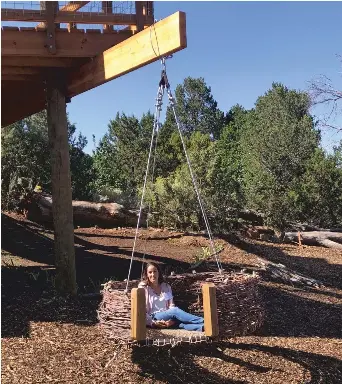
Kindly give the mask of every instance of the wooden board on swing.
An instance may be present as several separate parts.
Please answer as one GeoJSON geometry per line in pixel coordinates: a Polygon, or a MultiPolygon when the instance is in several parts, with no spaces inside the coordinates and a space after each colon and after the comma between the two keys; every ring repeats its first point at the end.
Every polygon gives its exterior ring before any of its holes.
{"type": "Polygon", "coordinates": [[[182,329],[169,329],[171,328],[157,329],[147,328],[146,331],[146,337],[150,339],[176,338],[179,339],[183,338],[187,338],[204,337],[205,333],[204,332],[190,331],[182,329]]]}

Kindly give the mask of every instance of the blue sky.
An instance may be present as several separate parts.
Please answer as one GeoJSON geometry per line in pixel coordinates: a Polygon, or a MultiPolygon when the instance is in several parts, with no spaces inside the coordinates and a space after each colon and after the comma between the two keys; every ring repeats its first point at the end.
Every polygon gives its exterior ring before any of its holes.
{"type": "MultiPolygon", "coordinates": [[[[329,76],[340,90],[342,87],[342,68],[335,54],[342,54],[342,2],[155,2],[155,18],[159,20],[179,10],[186,12],[188,48],[176,53],[168,63],[168,75],[173,90],[186,76],[203,77],[210,88],[221,110],[228,111],[236,102],[247,108],[252,108],[258,96],[262,95],[270,88],[273,81],[281,82],[290,88],[299,89],[307,89],[309,80],[321,74],[329,76]]],[[[86,151],[90,153],[93,149],[92,134],[95,134],[97,142],[105,134],[110,119],[115,117],[117,111],[138,116],[149,110],[154,110],[155,97],[160,75],[160,62],[156,62],[73,98],[67,108],[71,120],[83,134],[87,136],[89,142],[86,151]]],[[[330,148],[342,136],[330,131],[324,136],[323,145],[330,148]]]]}

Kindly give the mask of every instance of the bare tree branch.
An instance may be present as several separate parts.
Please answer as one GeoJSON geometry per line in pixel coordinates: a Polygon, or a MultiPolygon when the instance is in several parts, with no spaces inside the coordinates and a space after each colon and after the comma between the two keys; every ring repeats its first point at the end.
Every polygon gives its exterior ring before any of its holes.
{"type": "MultiPolygon", "coordinates": [[[[330,110],[330,112],[321,118],[318,123],[322,127],[331,128],[342,132],[342,126],[337,126],[331,123],[331,119],[342,113],[342,90],[337,89],[333,84],[332,80],[325,75],[321,75],[319,78],[312,80],[309,84],[309,94],[311,101],[312,106],[322,105],[326,105],[330,110]]],[[[342,67],[342,55],[336,55],[339,59],[342,67]]]]}

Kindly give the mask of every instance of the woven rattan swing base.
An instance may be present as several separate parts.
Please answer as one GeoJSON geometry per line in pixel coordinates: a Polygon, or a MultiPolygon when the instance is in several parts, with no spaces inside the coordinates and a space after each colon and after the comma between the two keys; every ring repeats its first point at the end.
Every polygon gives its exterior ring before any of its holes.
{"type": "MultiPolygon", "coordinates": [[[[206,272],[208,273],[184,274],[167,277],[167,282],[171,285],[176,305],[185,310],[195,314],[203,315],[201,285],[205,282],[213,282],[216,287],[216,292],[220,339],[249,334],[255,331],[262,325],[264,318],[264,307],[258,290],[259,276],[255,274],[206,272]]],[[[138,343],[131,339],[130,333],[131,321],[130,323],[131,305],[130,290],[138,286],[139,280],[129,282],[127,295],[125,292],[126,282],[120,281],[110,281],[105,284],[102,291],[103,297],[98,310],[99,326],[108,337],[118,344],[137,345],[138,343]]],[[[211,342],[212,339],[201,332],[193,332],[177,329],[148,329],[145,342],[138,344],[149,346],[177,345],[183,343],[190,343],[211,342]]]]}

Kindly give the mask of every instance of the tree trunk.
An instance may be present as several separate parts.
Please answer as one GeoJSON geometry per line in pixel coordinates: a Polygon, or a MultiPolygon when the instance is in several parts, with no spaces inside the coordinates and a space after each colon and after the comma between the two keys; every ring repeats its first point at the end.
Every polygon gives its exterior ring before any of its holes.
{"type": "MultiPolygon", "coordinates": [[[[136,227],[138,215],[136,211],[125,209],[122,205],[114,203],[96,203],[85,201],[72,201],[73,215],[73,219],[74,225],[87,226],[93,226],[97,225],[103,227],[132,226],[136,227]]],[[[42,193],[35,193],[21,204],[26,213],[26,217],[30,220],[43,223],[52,223],[52,196],[42,193]]],[[[142,214],[141,222],[141,226],[146,226],[146,214],[142,214]]]]}
{"type": "Polygon", "coordinates": [[[71,183],[69,151],[65,96],[63,91],[64,77],[55,73],[54,77],[49,78],[47,84],[47,115],[49,140],[51,151],[52,177],[52,193],[53,201],[52,208],[54,227],[55,262],[56,268],[56,288],[60,293],[76,295],[76,278],[75,261],[74,238],[71,183]]]}
{"type": "MultiPolygon", "coordinates": [[[[342,238],[342,232],[332,232],[328,230],[323,231],[300,232],[301,240],[302,244],[313,245],[319,245],[331,248],[340,249],[342,250],[342,238]]],[[[284,237],[284,241],[298,241],[298,232],[286,232],[284,237]]]]}
{"type": "Polygon", "coordinates": [[[300,274],[296,271],[292,270],[286,266],[282,264],[278,263],[274,263],[258,256],[258,260],[262,270],[266,271],[269,276],[277,280],[281,280],[282,282],[291,284],[296,283],[302,285],[306,285],[315,287],[319,288],[320,287],[325,287],[321,281],[300,274]]]}
{"type": "Polygon", "coordinates": [[[324,239],[319,241],[319,244],[326,247],[338,249],[342,250],[342,244],[336,242],[328,239],[324,239]]]}

